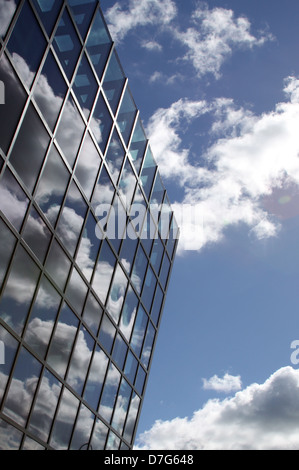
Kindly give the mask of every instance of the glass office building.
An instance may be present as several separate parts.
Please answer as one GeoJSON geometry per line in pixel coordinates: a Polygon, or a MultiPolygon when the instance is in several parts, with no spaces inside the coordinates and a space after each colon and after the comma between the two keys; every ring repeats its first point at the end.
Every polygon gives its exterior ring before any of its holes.
{"type": "Polygon", "coordinates": [[[0,449],[123,450],[132,448],[178,237],[178,228],[125,76],[101,12],[98,0],[0,0],[0,344],[0,449]]]}

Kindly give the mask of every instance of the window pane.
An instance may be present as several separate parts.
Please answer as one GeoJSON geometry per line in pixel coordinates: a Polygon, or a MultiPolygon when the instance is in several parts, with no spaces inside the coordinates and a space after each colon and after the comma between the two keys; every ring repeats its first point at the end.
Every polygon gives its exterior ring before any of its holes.
{"type": "MultiPolygon", "coordinates": [[[[7,330],[0,324],[0,340],[4,346],[4,356],[0,362],[0,372],[1,376],[0,387],[0,401],[1,403],[5,390],[10,374],[13,363],[17,349],[19,344],[7,330]]],[[[1,448],[1,443],[2,439],[1,438],[1,432],[0,435],[0,450],[1,448]]]]}
{"type": "Polygon", "coordinates": [[[92,450],[104,450],[105,448],[105,444],[107,436],[108,430],[108,428],[101,420],[97,419],[93,433],[91,444],[92,450]]]}
{"type": "Polygon", "coordinates": [[[118,59],[117,55],[115,51],[113,51],[109,61],[108,67],[105,74],[103,84],[103,88],[112,110],[115,114],[117,108],[122,91],[125,81],[125,77],[121,66],[118,59]]]}
{"type": "Polygon", "coordinates": [[[111,352],[114,339],[116,332],[116,330],[114,326],[107,316],[106,314],[105,314],[102,321],[100,329],[99,337],[99,341],[105,350],[110,354],[111,352]]]}
{"type": "Polygon", "coordinates": [[[108,138],[109,137],[112,125],[112,119],[104,100],[103,96],[100,94],[97,100],[93,114],[90,124],[91,129],[103,154],[105,150],[108,138]]]}
{"type": "Polygon", "coordinates": [[[124,435],[123,435],[126,440],[130,443],[132,442],[133,437],[135,428],[136,420],[138,413],[140,403],[140,399],[134,392],[132,397],[129,411],[125,427],[124,435]]]}
{"type": "Polygon", "coordinates": [[[60,296],[46,277],[43,277],[40,284],[39,289],[30,316],[28,325],[25,334],[25,339],[32,349],[44,359],[49,343],[60,304],[61,300],[60,296]]]}
{"type": "Polygon", "coordinates": [[[149,364],[153,346],[155,335],[155,330],[152,324],[149,321],[146,335],[141,357],[141,362],[147,369],[149,364]]]}
{"type": "Polygon", "coordinates": [[[128,158],[127,158],[123,169],[119,184],[119,191],[126,205],[126,207],[129,207],[132,201],[132,199],[134,192],[136,184],[136,178],[134,174],[130,163],[128,158]]]}
{"type": "Polygon", "coordinates": [[[29,427],[29,431],[41,439],[46,442],[48,439],[57,405],[61,389],[61,384],[49,371],[45,370],[38,392],[38,393],[31,416],[29,427]]]}
{"type": "Polygon", "coordinates": [[[168,276],[170,268],[170,262],[167,255],[165,253],[161,270],[159,278],[163,288],[165,289],[167,284],[168,276]]]}
{"type": "Polygon", "coordinates": [[[54,425],[53,431],[50,442],[51,446],[55,449],[62,450],[67,450],[71,436],[77,412],[79,404],[78,399],[68,390],[64,388],[62,397],[59,406],[59,408],[54,425]]]}
{"type": "Polygon", "coordinates": [[[112,357],[120,369],[123,369],[126,356],[128,348],[126,344],[122,338],[119,334],[117,334],[114,345],[113,350],[112,357]]]}
{"type": "Polygon", "coordinates": [[[89,446],[89,440],[91,435],[93,424],[95,419],[95,415],[85,406],[81,403],[79,414],[76,422],[75,429],[73,434],[71,443],[70,450],[93,450],[89,446]]]}
{"type": "Polygon", "coordinates": [[[87,206],[83,198],[74,181],[73,181],[68,191],[68,192],[64,207],[57,226],[57,233],[63,243],[71,255],[73,256],[75,251],[85,218],[87,211],[87,206]]]}
{"type": "Polygon", "coordinates": [[[141,183],[147,199],[149,199],[150,193],[152,186],[152,184],[154,179],[157,166],[153,158],[152,153],[150,147],[148,147],[145,157],[140,177],[141,179],[141,183]]]}
{"type": "Polygon", "coordinates": [[[7,2],[6,0],[5,10],[3,6],[3,15],[1,19],[0,30],[0,36],[4,36],[6,32],[12,18],[19,3],[19,0],[8,0],[7,2]]]}
{"type": "Polygon", "coordinates": [[[144,252],[141,246],[142,245],[139,245],[137,253],[135,260],[134,265],[132,276],[132,280],[137,291],[138,291],[139,294],[141,291],[144,280],[146,270],[148,262],[144,252]]]}
{"type": "Polygon", "coordinates": [[[92,214],[89,213],[86,224],[84,228],[79,247],[76,257],[76,262],[88,281],[90,282],[93,271],[95,263],[101,243],[101,240],[97,237],[96,228],[96,222],[92,214]]]}
{"type": "Polygon", "coordinates": [[[163,256],[164,248],[162,243],[159,237],[154,240],[151,256],[151,262],[156,272],[158,275],[161,264],[162,256],[163,256]]]}
{"type": "Polygon", "coordinates": [[[142,301],[145,307],[148,312],[150,311],[155,289],[156,283],[157,283],[156,278],[150,266],[149,265],[145,280],[142,293],[142,301]]]}
{"type": "Polygon", "coordinates": [[[19,450],[20,445],[23,435],[24,434],[15,428],[15,427],[0,419],[0,436],[2,437],[0,441],[0,450],[19,450]]]}
{"type": "Polygon", "coordinates": [[[9,391],[4,406],[3,412],[12,419],[22,426],[25,426],[32,402],[38,381],[41,370],[41,364],[36,360],[33,357],[28,351],[22,348],[21,352],[18,357],[12,380],[10,384],[9,391]]]}
{"type": "Polygon", "coordinates": [[[97,216],[97,210],[102,209],[97,207],[102,204],[111,205],[112,201],[114,195],[115,189],[113,185],[106,169],[103,165],[94,193],[92,200],[92,206],[97,216]]]}
{"type": "Polygon", "coordinates": [[[27,111],[19,133],[10,157],[10,161],[30,191],[32,192],[36,183],[37,177],[42,165],[43,161],[49,142],[49,136],[32,105],[30,105],[27,111]]]}
{"type": "Polygon", "coordinates": [[[119,177],[120,170],[125,156],[125,151],[120,139],[116,130],[114,130],[112,137],[110,141],[105,160],[107,164],[111,174],[113,182],[116,184],[119,177]]]}
{"type": "Polygon", "coordinates": [[[148,318],[144,310],[140,304],[138,311],[131,340],[131,346],[136,355],[139,356],[140,354],[144,339],[148,318]]]}
{"type": "Polygon", "coordinates": [[[12,56],[18,71],[28,87],[30,87],[40,62],[41,58],[46,46],[46,42],[35,17],[27,1],[23,6],[23,7],[8,43],[8,49],[12,56]]]}
{"type": "Polygon", "coordinates": [[[73,88],[77,98],[87,120],[92,108],[97,91],[98,87],[96,80],[87,59],[84,54],[81,59],[79,67],[74,81],[73,88]]]}
{"type": "Polygon", "coordinates": [[[101,159],[99,154],[88,132],[87,133],[82,147],[79,154],[76,167],[75,174],[86,195],[88,199],[90,199],[95,183],[101,163],[101,159]]]}
{"type": "Polygon", "coordinates": [[[80,316],[81,314],[88,289],[87,286],[76,269],[74,267],[71,276],[66,289],[66,297],[71,305],[80,316]]]}
{"type": "Polygon", "coordinates": [[[117,123],[126,144],[128,144],[132,129],[135,119],[137,112],[136,107],[128,87],[127,87],[124,94],[119,112],[117,118],[117,123]]]}
{"type": "Polygon", "coordinates": [[[81,328],[77,337],[76,344],[72,356],[69,370],[68,372],[67,381],[74,390],[80,395],[81,395],[85,381],[88,369],[94,346],[94,341],[83,326],[81,328]]]}
{"type": "Polygon", "coordinates": [[[87,50],[93,64],[98,75],[100,80],[111,48],[112,42],[109,34],[102,17],[100,11],[98,11],[87,41],[87,50]]]}
{"type": "Polygon", "coordinates": [[[87,300],[85,306],[83,314],[83,318],[85,322],[92,332],[96,335],[97,335],[99,329],[99,325],[102,317],[103,311],[102,307],[100,305],[95,298],[91,292],[89,292],[87,300]]]}
{"type": "Polygon", "coordinates": [[[135,384],[135,388],[140,396],[143,394],[144,385],[146,376],[146,374],[144,370],[140,365],[139,367],[135,384]]]}
{"type": "Polygon", "coordinates": [[[78,324],[78,320],[68,306],[64,304],[61,310],[57,325],[51,343],[47,358],[48,364],[62,376],[60,377],[64,377],[69,358],[77,330],[78,324]]]}
{"type": "Polygon", "coordinates": [[[124,378],[122,380],[113,416],[112,425],[116,431],[120,434],[122,434],[122,432],[130,400],[132,389],[124,378]]]}
{"type": "Polygon", "coordinates": [[[109,296],[107,304],[107,309],[109,313],[116,323],[118,323],[120,312],[123,304],[124,298],[128,283],[128,280],[119,264],[116,269],[109,296]]]}
{"type": "Polygon", "coordinates": [[[46,216],[53,226],[55,225],[68,183],[70,175],[59,154],[54,146],[52,146],[49,153],[38,187],[35,199],[46,216]]]}
{"type": "Polygon", "coordinates": [[[46,269],[53,279],[54,281],[61,290],[65,290],[64,289],[70,268],[70,261],[56,240],[52,244],[46,263],[46,269]]]}
{"type": "Polygon", "coordinates": [[[0,316],[7,323],[19,334],[21,334],[32,300],[34,294],[40,271],[31,258],[23,248],[19,246],[14,256],[12,267],[2,298],[0,306],[0,316]]]}
{"type": "Polygon", "coordinates": [[[110,430],[106,445],[106,449],[109,450],[118,450],[119,448],[120,442],[120,438],[118,437],[110,430]]]}
{"type": "Polygon", "coordinates": [[[7,227],[0,217],[0,241],[1,239],[0,248],[0,257],[1,261],[0,268],[0,289],[6,273],[6,272],[15,244],[16,240],[11,231],[7,227]]]}
{"type": "Polygon", "coordinates": [[[137,237],[133,239],[127,235],[126,236],[122,243],[120,254],[120,257],[124,267],[125,268],[127,273],[130,274],[132,267],[136,250],[138,242],[137,237]]]}
{"type": "Polygon", "coordinates": [[[23,234],[23,238],[31,249],[42,263],[44,262],[48,247],[50,242],[51,236],[51,232],[38,214],[36,210],[32,207],[27,220],[23,234]]]}
{"type": "Polygon", "coordinates": [[[87,382],[85,387],[84,398],[93,409],[97,410],[99,402],[100,395],[106,372],[108,363],[108,358],[104,352],[97,346],[93,356],[92,363],[90,368],[87,382]]]}
{"type": "Polygon", "coordinates": [[[130,146],[130,154],[132,158],[137,173],[139,173],[140,168],[144,153],[147,144],[147,140],[140,120],[139,117],[136,123],[133,135],[130,146]]]}
{"type": "Polygon", "coordinates": [[[129,287],[122,312],[119,328],[124,335],[127,340],[129,341],[134,323],[138,305],[138,299],[136,295],[131,287],[129,287]]]}
{"type": "Polygon", "coordinates": [[[4,103],[1,104],[0,109],[0,120],[1,124],[0,129],[0,145],[4,152],[6,153],[19,119],[20,115],[25,103],[26,95],[24,90],[4,54],[0,57],[0,79],[5,85],[5,90],[4,103]]]}
{"type": "Polygon", "coordinates": [[[76,106],[73,100],[70,95],[65,105],[62,115],[56,134],[57,141],[70,166],[73,167],[76,156],[83,134],[85,126],[76,106]]]}
{"type": "Polygon", "coordinates": [[[65,9],[57,29],[54,37],[53,44],[55,50],[65,72],[68,79],[70,80],[72,76],[80,51],[81,47],[80,42],[71,21],[68,13],[66,9],[65,9]]]}
{"type": "Polygon", "coordinates": [[[7,168],[0,182],[0,209],[17,230],[20,231],[23,221],[28,205],[29,201],[25,194],[16,180],[10,171],[7,168]]]}
{"type": "Polygon", "coordinates": [[[75,21],[83,39],[84,39],[88,28],[90,23],[91,18],[98,0],[67,0],[71,8],[75,21]]]}
{"type": "Polygon", "coordinates": [[[106,421],[110,422],[113,410],[114,405],[116,398],[120,380],[121,376],[120,372],[116,368],[113,364],[110,364],[103,391],[102,395],[99,409],[99,413],[104,417],[106,421]]]}
{"type": "Polygon", "coordinates": [[[151,197],[151,204],[156,204],[158,207],[159,208],[162,203],[165,190],[163,186],[159,172],[157,172],[156,178],[151,197]]]}
{"type": "Polygon", "coordinates": [[[48,54],[48,55],[34,90],[34,98],[52,131],[56,123],[58,115],[62,106],[67,89],[66,84],[51,51],[48,54]]]}
{"type": "Polygon", "coordinates": [[[46,31],[50,37],[54,25],[61,7],[62,0],[33,0],[33,3],[42,21],[46,31]]]}
{"type": "Polygon", "coordinates": [[[103,304],[105,304],[109,288],[115,265],[116,261],[115,257],[113,253],[106,240],[103,242],[100,254],[95,273],[93,278],[92,285],[96,293],[103,304]]]}
{"type": "Polygon", "coordinates": [[[133,384],[135,379],[138,363],[137,359],[135,357],[132,353],[133,352],[129,351],[127,357],[124,373],[129,381],[133,384]]]}

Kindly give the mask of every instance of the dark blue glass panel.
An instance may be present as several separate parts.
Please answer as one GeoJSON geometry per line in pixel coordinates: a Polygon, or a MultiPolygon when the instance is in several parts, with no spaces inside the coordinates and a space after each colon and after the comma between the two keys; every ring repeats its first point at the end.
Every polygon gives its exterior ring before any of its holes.
{"type": "Polygon", "coordinates": [[[107,164],[111,174],[113,182],[116,184],[119,178],[120,171],[122,166],[125,154],[125,150],[122,144],[116,129],[114,129],[107,151],[105,160],[107,164]]]}
{"type": "Polygon", "coordinates": [[[3,9],[5,8],[5,14],[1,16],[0,29],[0,34],[3,38],[4,37],[12,19],[14,15],[15,11],[17,7],[20,2],[20,0],[6,0],[5,3],[5,7],[3,5],[3,9]]]}
{"type": "Polygon", "coordinates": [[[96,221],[92,214],[93,213],[89,213],[86,224],[84,228],[80,242],[79,248],[76,257],[76,261],[82,272],[85,276],[89,282],[91,278],[98,253],[101,243],[101,240],[97,237],[96,226],[96,221]]]}
{"type": "Polygon", "coordinates": [[[157,166],[152,155],[152,153],[150,147],[148,147],[144,160],[140,176],[142,187],[144,191],[147,198],[148,199],[149,199],[150,193],[154,179],[156,171],[157,166]]]}
{"type": "Polygon", "coordinates": [[[26,242],[31,249],[40,261],[42,263],[44,262],[47,251],[52,235],[50,231],[37,212],[34,207],[32,207],[28,216],[25,227],[23,233],[23,237],[26,242]]]}
{"type": "Polygon", "coordinates": [[[136,123],[134,131],[129,150],[137,173],[139,173],[140,168],[145,150],[147,144],[147,140],[140,120],[139,118],[136,123]]]}
{"type": "Polygon", "coordinates": [[[53,45],[56,52],[64,70],[68,79],[70,80],[72,76],[81,48],[80,42],[74,28],[68,13],[67,10],[65,10],[57,28],[53,42],[53,45]]]}
{"type": "Polygon", "coordinates": [[[99,401],[100,395],[104,381],[105,376],[108,363],[108,358],[98,345],[96,346],[91,365],[84,393],[84,398],[93,409],[97,410],[99,401]]]}
{"type": "Polygon", "coordinates": [[[119,191],[126,206],[130,207],[135,189],[136,183],[136,178],[133,171],[132,167],[128,158],[127,157],[125,164],[123,168],[121,177],[119,183],[119,191]]]}
{"type": "Polygon", "coordinates": [[[129,351],[127,357],[124,373],[129,381],[130,381],[133,385],[136,374],[138,363],[137,359],[135,357],[132,353],[133,352],[129,351]]]}
{"type": "Polygon", "coordinates": [[[125,77],[117,56],[116,52],[114,50],[109,60],[108,67],[105,74],[103,84],[103,88],[112,110],[115,114],[116,109],[117,109],[120,98],[125,81],[125,77]]]}
{"type": "Polygon", "coordinates": [[[110,422],[114,406],[121,377],[121,375],[114,365],[111,363],[109,367],[102,395],[99,409],[99,413],[103,416],[106,421],[110,422]]]}
{"type": "Polygon", "coordinates": [[[62,4],[62,0],[33,0],[33,3],[41,19],[48,36],[50,36],[52,32],[54,25],[56,21],[62,4]]]}
{"type": "MultiPolygon", "coordinates": [[[[1,361],[0,366],[1,379],[0,398],[1,402],[4,394],[7,382],[8,382],[16,352],[19,344],[15,338],[0,324],[0,340],[4,346],[4,361],[1,361]]],[[[0,431],[0,446],[1,450],[3,449],[2,444],[3,446],[3,436],[0,431]]]]}
{"type": "Polygon", "coordinates": [[[34,90],[34,98],[47,121],[49,127],[53,130],[60,110],[62,106],[67,89],[67,86],[51,51],[50,50],[34,90]]]}
{"type": "Polygon", "coordinates": [[[21,229],[23,221],[28,205],[29,201],[27,197],[14,177],[7,167],[0,182],[0,209],[17,230],[21,229]]]}
{"type": "Polygon", "coordinates": [[[58,143],[66,158],[70,166],[73,167],[78,149],[85,129],[84,123],[74,102],[74,101],[70,95],[68,99],[65,104],[60,122],[58,128],[56,132],[56,136],[58,143]]]}
{"type": "Polygon", "coordinates": [[[39,172],[41,168],[43,161],[50,139],[46,130],[32,104],[30,104],[25,116],[23,123],[13,148],[10,158],[10,162],[13,166],[26,185],[28,189],[32,192],[35,186],[39,172]]]}
{"type": "Polygon", "coordinates": [[[132,280],[137,291],[138,291],[139,294],[141,291],[144,280],[146,270],[148,262],[145,254],[141,245],[139,245],[134,265],[132,276],[132,280]]]}
{"type": "Polygon", "coordinates": [[[155,336],[155,329],[151,322],[148,322],[148,326],[142,351],[141,360],[141,361],[145,368],[148,368],[150,361],[150,360],[152,353],[155,336]]]}
{"type": "Polygon", "coordinates": [[[130,285],[129,287],[126,296],[119,325],[119,327],[125,338],[129,341],[131,336],[132,329],[133,327],[136,314],[139,301],[134,291],[130,285]]]}
{"type": "Polygon", "coordinates": [[[56,290],[48,280],[43,275],[37,295],[34,302],[25,334],[25,340],[36,353],[42,358],[44,358],[46,353],[57,315],[61,300],[60,296],[56,290]]]}
{"type": "Polygon", "coordinates": [[[109,112],[104,100],[103,96],[100,94],[96,104],[90,124],[91,129],[97,141],[102,153],[104,153],[109,135],[111,130],[112,124],[112,119],[109,112]]]}
{"type": "Polygon", "coordinates": [[[133,100],[130,92],[127,87],[122,100],[120,109],[117,116],[117,123],[126,144],[128,143],[137,112],[135,104],[133,100]]]}
{"type": "Polygon", "coordinates": [[[150,312],[152,302],[156,285],[157,281],[155,276],[150,266],[149,265],[148,270],[146,276],[141,298],[144,305],[148,312],[150,312]]]}
{"type": "Polygon", "coordinates": [[[7,46],[8,49],[11,54],[18,71],[28,87],[31,86],[34,76],[40,63],[41,58],[46,46],[46,41],[29,4],[26,2],[23,7],[7,46]]]}
{"type": "Polygon", "coordinates": [[[67,375],[67,381],[76,392],[81,395],[89,366],[95,343],[95,342],[84,327],[82,325],[79,332],[77,336],[76,343],[72,355],[67,375]]]}
{"type": "MultiPolygon", "coordinates": [[[[98,181],[96,185],[92,199],[92,206],[95,211],[95,215],[97,216],[99,220],[102,219],[103,214],[101,210],[102,204],[108,208],[112,202],[114,195],[115,189],[104,165],[103,165],[100,173],[98,181]]],[[[103,224],[101,221],[101,226],[103,229],[103,224]]]]}
{"type": "Polygon", "coordinates": [[[135,388],[139,395],[142,395],[144,387],[145,382],[146,374],[144,370],[140,365],[139,367],[135,384],[135,388]]]}
{"type": "Polygon", "coordinates": [[[138,241],[136,236],[134,239],[127,236],[126,236],[123,241],[122,243],[120,255],[121,260],[128,274],[131,272],[138,241]]]}
{"type": "Polygon", "coordinates": [[[0,145],[4,152],[6,153],[19,119],[20,115],[25,103],[26,95],[24,90],[4,53],[0,59],[0,79],[4,86],[3,92],[1,97],[0,114],[0,145]]]}
{"type": "Polygon", "coordinates": [[[155,204],[159,208],[162,203],[165,191],[165,190],[163,186],[159,172],[157,172],[156,178],[151,197],[151,204],[155,204]]]}
{"type": "Polygon", "coordinates": [[[116,262],[116,259],[107,241],[104,239],[101,249],[100,254],[94,275],[92,282],[92,285],[101,302],[105,304],[116,262]]]}
{"type": "Polygon", "coordinates": [[[170,262],[166,253],[165,253],[162,266],[159,277],[161,284],[163,287],[165,289],[167,282],[169,272],[170,268],[170,262]]]}
{"type": "Polygon", "coordinates": [[[104,349],[110,354],[112,349],[114,339],[116,330],[112,323],[107,316],[108,315],[104,315],[101,325],[100,330],[99,336],[99,340],[104,349]]]}
{"type": "Polygon", "coordinates": [[[120,369],[123,369],[124,364],[126,357],[126,355],[128,348],[126,344],[122,338],[119,334],[117,334],[114,345],[112,355],[112,357],[120,369]]]}
{"type": "Polygon", "coordinates": [[[85,306],[83,314],[83,318],[85,322],[88,327],[94,334],[95,335],[97,335],[99,327],[100,322],[102,318],[103,310],[102,308],[91,292],[89,292],[87,300],[85,306]]]}
{"type": "Polygon", "coordinates": [[[78,28],[83,39],[85,38],[94,10],[98,0],[68,0],[68,4],[70,5],[72,13],[78,28]]]}
{"type": "Polygon", "coordinates": [[[0,257],[1,261],[0,268],[0,290],[2,285],[6,272],[7,267],[11,257],[15,244],[16,240],[12,233],[0,217],[0,241],[1,239],[0,248],[0,257]]]}
{"type": "Polygon", "coordinates": [[[131,341],[131,346],[136,355],[139,357],[140,354],[142,349],[145,334],[148,321],[148,318],[142,306],[140,304],[138,311],[136,319],[132,336],[131,341]]]}
{"type": "Polygon", "coordinates": [[[98,86],[85,54],[84,54],[81,59],[79,67],[77,72],[74,83],[73,88],[77,98],[87,120],[93,105],[97,90],[98,86]]]}
{"type": "Polygon", "coordinates": [[[104,68],[111,48],[112,42],[106,26],[102,17],[100,11],[98,11],[94,22],[88,37],[87,44],[87,50],[96,71],[100,80],[101,80],[104,68]]]}
{"type": "Polygon", "coordinates": [[[102,161],[100,155],[88,132],[86,135],[78,157],[75,172],[75,174],[88,199],[90,199],[100,167],[102,161]]]}
{"type": "Polygon", "coordinates": [[[162,257],[163,256],[164,248],[162,243],[159,237],[154,240],[151,256],[150,260],[154,268],[156,273],[158,274],[160,269],[162,257]]]}

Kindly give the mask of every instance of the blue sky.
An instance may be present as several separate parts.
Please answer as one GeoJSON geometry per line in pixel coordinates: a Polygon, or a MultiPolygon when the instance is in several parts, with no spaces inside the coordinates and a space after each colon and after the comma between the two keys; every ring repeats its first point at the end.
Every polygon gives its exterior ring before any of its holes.
{"type": "Polygon", "coordinates": [[[236,0],[199,2],[194,0],[102,0],[101,4],[123,66],[182,231],[178,252],[173,271],[136,439],[136,448],[200,449],[275,448],[299,448],[299,366],[290,359],[297,356],[290,343],[299,338],[298,320],[299,138],[299,86],[298,35],[299,4],[297,0],[236,0]],[[191,206],[198,210],[198,218],[187,219],[184,211],[191,206]]]}

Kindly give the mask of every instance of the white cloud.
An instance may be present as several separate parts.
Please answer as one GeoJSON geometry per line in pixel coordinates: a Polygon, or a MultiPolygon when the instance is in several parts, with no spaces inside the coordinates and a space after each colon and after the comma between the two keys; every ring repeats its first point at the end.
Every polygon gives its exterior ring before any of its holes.
{"type": "Polygon", "coordinates": [[[139,26],[144,26],[150,24],[159,25],[159,26],[168,24],[175,17],[177,12],[175,3],[171,0],[129,0],[128,4],[128,8],[125,8],[118,2],[106,11],[105,15],[113,40],[117,42],[121,41],[129,31],[139,26]]]}
{"type": "Polygon", "coordinates": [[[152,40],[152,41],[143,40],[141,44],[142,47],[148,50],[152,50],[161,51],[162,49],[162,45],[157,42],[152,40]]]}
{"type": "Polygon", "coordinates": [[[279,222],[263,205],[263,199],[272,195],[274,188],[286,188],[291,185],[299,185],[299,152],[298,131],[299,109],[299,80],[289,76],[285,84],[286,101],[277,104],[272,112],[256,115],[246,109],[236,107],[231,99],[216,99],[212,102],[185,100],[181,99],[173,104],[167,109],[158,109],[150,119],[147,127],[152,149],[163,177],[176,182],[181,188],[184,194],[181,200],[172,204],[181,229],[179,252],[185,250],[199,250],[208,243],[221,241],[227,227],[242,224],[248,225],[250,232],[259,238],[274,236],[279,232],[279,222]],[[211,127],[211,137],[215,140],[202,155],[195,149],[183,147],[182,127],[184,123],[196,125],[200,132],[200,117],[208,113],[213,120],[211,127]],[[192,206],[197,216],[188,217],[186,207],[192,206]]]}
{"type": "Polygon", "coordinates": [[[156,421],[152,428],[139,436],[136,442],[136,449],[176,450],[278,450],[299,449],[299,371],[289,367],[278,369],[263,385],[255,383],[238,392],[232,397],[221,400],[210,400],[190,418],[177,418],[167,421],[156,421]]]}
{"type": "Polygon", "coordinates": [[[221,8],[216,8],[209,10],[206,4],[202,4],[193,13],[192,18],[194,26],[190,27],[185,31],[173,30],[177,39],[187,47],[187,52],[185,59],[191,61],[199,76],[209,73],[213,74],[218,79],[220,75],[220,69],[224,61],[228,59],[232,54],[233,50],[241,48],[249,48],[262,45],[268,40],[274,39],[270,33],[262,33],[260,37],[256,37],[250,33],[251,26],[250,21],[245,17],[240,17],[236,18],[232,10],[221,8]]]}
{"type": "Polygon", "coordinates": [[[213,390],[219,392],[230,393],[230,392],[239,390],[242,388],[242,384],[240,376],[233,376],[227,373],[221,378],[215,375],[208,379],[203,378],[203,389],[208,390],[213,390]]]}

